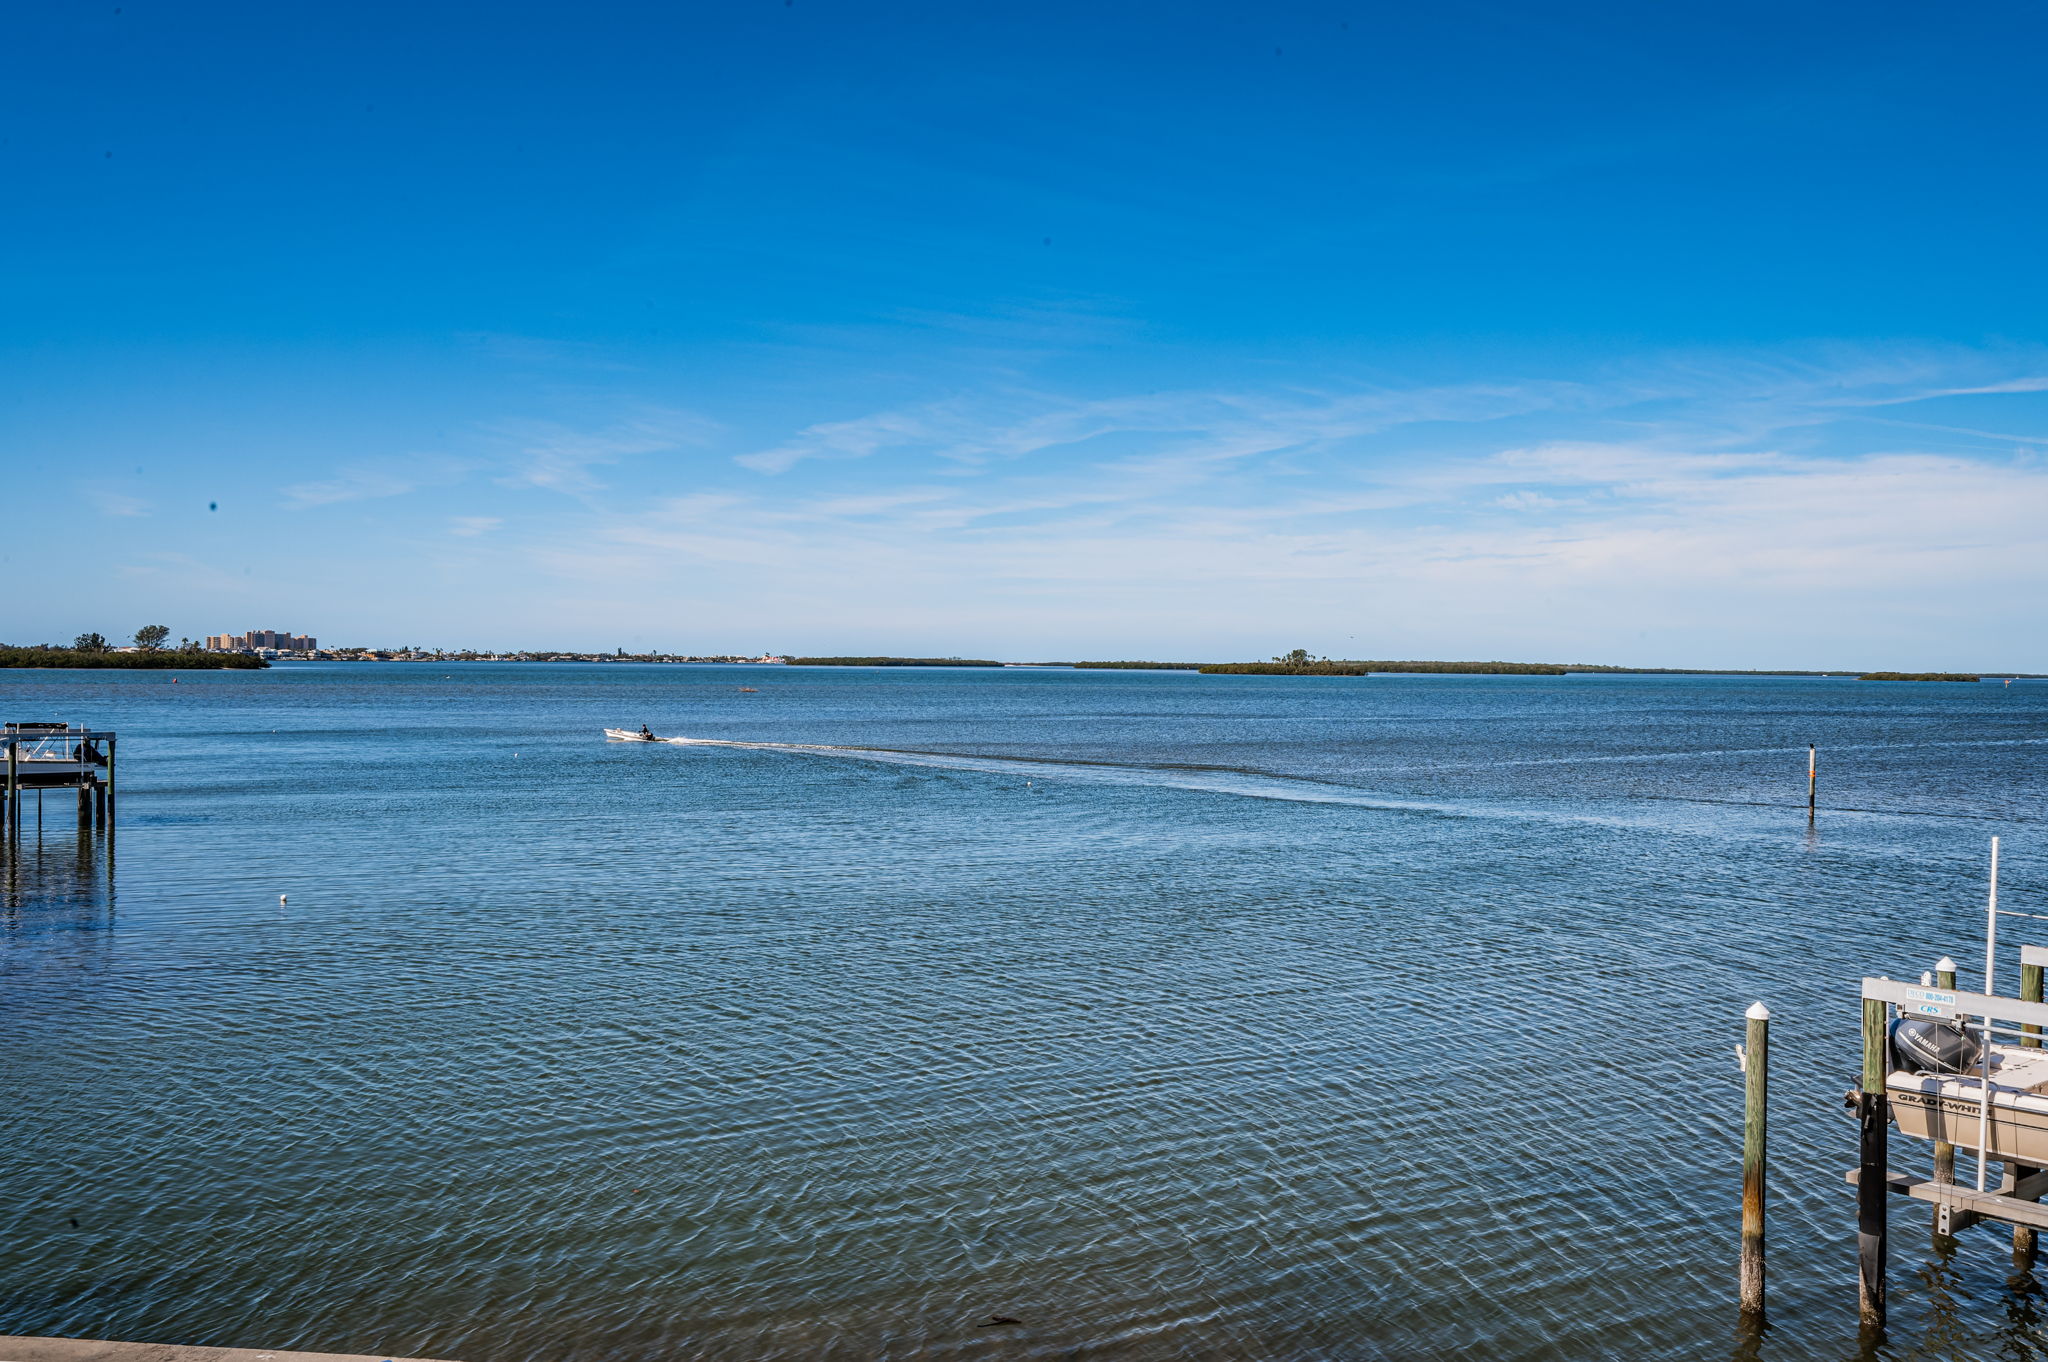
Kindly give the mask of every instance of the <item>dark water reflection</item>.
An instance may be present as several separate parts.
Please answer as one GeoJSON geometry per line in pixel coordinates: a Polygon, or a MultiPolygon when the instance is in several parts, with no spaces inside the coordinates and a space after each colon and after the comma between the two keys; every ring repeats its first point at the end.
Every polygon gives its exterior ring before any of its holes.
{"type": "MultiPolygon", "coordinates": [[[[1973,957],[1985,840],[2003,835],[2010,906],[2046,912],[2041,841],[2048,689],[1659,678],[1415,678],[1346,682],[1113,674],[388,666],[282,669],[254,676],[10,678],[9,706],[122,731],[118,912],[105,849],[54,823],[1,892],[0,1330],[502,1359],[720,1357],[1855,1358],[1852,1128],[1839,1103],[1857,1062],[1856,976],[1973,957]],[[1771,1327],[1745,1340],[1733,1311],[1744,1006],[1760,996],[1775,1009],[1771,1327]],[[665,732],[783,748],[606,746],[597,728],[646,721],[665,732]],[[1805,826],[1804,745],[1821,743],[1823,819],[1805,826]]],[[[1981,1226],[1937,1254],[1918,1204],[1898,1204],[1888,1358],[2037,1357],[2048,1347],[2036,1283],[2013,1275],[2008,1232],[1981,1226]]]]}

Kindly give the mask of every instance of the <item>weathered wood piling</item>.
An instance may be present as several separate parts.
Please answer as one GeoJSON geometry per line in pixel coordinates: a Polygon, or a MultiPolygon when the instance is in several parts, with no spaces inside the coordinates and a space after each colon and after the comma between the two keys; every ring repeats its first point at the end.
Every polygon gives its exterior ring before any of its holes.
{"type": "Polygon", "coordinates": [[[1888,1103],[1886,1094],[1888,1005],[1881,999],[1864,997],[1862,1021],[1863,1059],[1860,1087],[1855,1096],[1860,1138],[1857,1188],[1859,1319],[1866,1332],[1882,1330],[1885,1320],[1885,1284],[1888,1249],[1888,1103]]]}
{"type": "Polygon", "coordinates": [[[1745,1077],[1745,1104],[1740,1269],[1740,1305],[1746,1324],[1761,1324],[1766,1304],[1766,1249],[1765,1226],[1768,1042],[1770,1011],[1761,1001],[1747,1009],[1745,1043],[1742,1054],[1745,1077]]]}
{"type": "MultiPolygon", "coordinates": [[[[1951,1142],[1936,1140],[1933,1149],[1934,1178],[1937,1182],[1954,1184],[1955,1148],[1951,1142]]],[[[1957,987],[1957,966],[1951,958],[1944,956],[1937,964],[1934,974],[1935,987],[1953,992],[1957,987]]],[[[1939,1237],[1948,1235],[1947,1211],[1946,1207],[1937,1207],[1935,1213],[1935,1232],[1939,1237]]]]}
{"type": "MultiPolygon", "coordinates": [[[[2020,979],[2020,999],[2029,1003],[2044,1003],[2044,965],[2048,965],[2048,949],[2023,946],[2020,979]]],[[[2026,1225],[2014,1225],[2013,1258],[2015,1269],[2020,1272],[2031,1272],[2038,1255],[2038,1228],[2026,1225]]],[[[2020,1044],[2028,1048],[2040,1048],[2042,1044],[2042,1027],[2029,1022],[2023,1026],[2020,1044]]],[[[2016,1184],[2025,1183],[2043,1170],[2014,1164],[2009,1170],[2016,1184]]]]}

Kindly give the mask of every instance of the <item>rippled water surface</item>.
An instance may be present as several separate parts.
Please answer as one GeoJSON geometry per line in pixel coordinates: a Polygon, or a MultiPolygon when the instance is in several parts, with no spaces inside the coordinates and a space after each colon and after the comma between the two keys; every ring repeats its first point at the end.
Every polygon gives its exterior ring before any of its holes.
{"type": "MultiPolygon", "coordinates": [[[[1839,1103],[1856,1065],[1859,974],[1915,975],[1944,951],[1980,963],[1986,841],[2004,838],[2008,906],[2048,913],[2048,687],[1646,677],[1251,678],[1139,673],[363,664],[204,674],[3,673],[4,718],[82,721],[122,733],[118,845],[78,844],[67,805],[33,816],[0,911],[0,1332],[425,1354],[477,1362],[674,1358],[1729,1358],[1742,1083],[1731,1049],[1753,998],[1775,1008],[1770,1358],[1854,1357],[1853,1129],[1839,1103]],[[645,723],[693,745],[606,744],[599,729],[645,723]],[[1806,827],[1806,743],[1822,746],[1821,819],[1806,827]]],[[[1990,1227],[1935,1255],[1918,1205],[1897,1207],[1890,1356],[2043,1356],[2042,1301],[1990,1227]]]]}

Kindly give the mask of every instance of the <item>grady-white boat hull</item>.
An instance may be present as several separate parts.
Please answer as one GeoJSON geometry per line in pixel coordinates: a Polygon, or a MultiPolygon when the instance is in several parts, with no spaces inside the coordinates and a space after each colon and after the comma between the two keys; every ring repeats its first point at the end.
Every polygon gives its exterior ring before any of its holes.
{"type": "Polygon", "coordinates": [[[1893,1116],[1901,1133],[1920,1139],[1944,1141],[1973,1152],[1983,1141],[1989,1158],[2037,1168],[2048,1167],[2048,1049],[1998,1045],[1993,1047],[1991,1098],[1987,1123],[1980,1075],[1895,1071],[1887,1075],[1887,1091],[1893,1116]]]}

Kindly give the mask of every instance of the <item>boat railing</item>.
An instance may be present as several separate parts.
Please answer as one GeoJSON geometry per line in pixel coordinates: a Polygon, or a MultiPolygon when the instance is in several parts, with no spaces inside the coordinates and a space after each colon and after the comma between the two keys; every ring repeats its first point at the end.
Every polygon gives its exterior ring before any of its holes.
{"type": "Polygon", "coordinates": [[[79,728],[57,728],[53,726],[10,726],[0,733],[0,762],[6,761],[11,753],[15,762],[88,760],[96,764],[105,765],[105,755],[92,745],[112,740],[115,736],[114,732],[79,728]]]}

